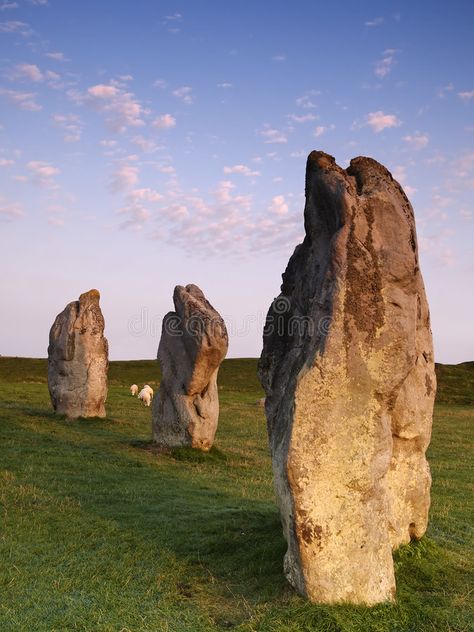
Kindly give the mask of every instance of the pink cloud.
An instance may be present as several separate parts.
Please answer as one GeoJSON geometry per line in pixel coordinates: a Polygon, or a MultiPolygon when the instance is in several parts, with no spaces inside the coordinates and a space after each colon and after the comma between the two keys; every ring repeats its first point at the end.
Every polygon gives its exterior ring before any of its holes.
{"type": "Polygon", "coordinates": [[[366,118],[367,124],[372,128],[375,133],[381,133],[384,129],[397,127],[401,125],[401,122],[396,115],[390,114],[386,114],[382,111],[378,111],[369,113],[366,118]]]}
{"type": "Polygon", "coordinates": [[[13,105],[19,109],[27,111],[38,111],[42,110],[42,106],[35,101],[36,93],[24,92],[0,88],[0,94],[6,97],[13,105]]]}
{"type": "Polygon", "coordinates": [[[414,150],[418,150],[422,149],[428,145],[429,141],[429,137],[427,134],[423,134],[418,132],[414,133],[416,134],[404,136],[403,139],[410,147],[410,148],[414,150]]]}
{"type": "Polygon", "coordinates": [[[176,126],[176,119],[170,114],[164,114],[159,116],[153,121],[152,126],[159,129],[168,129],[172,128],[176,126]]]}
{"type": "Polygon", "coordinates": [[[57,188],[54,182],[54,177],[60,173],[60,169],[44,161],[29,161],[26,166],[32,175],[33,182],[39,186],[49,188],[57,188]]]}
{"type": "Polygon", "coordinates": [[[232,166],[224,166],[223,171],[226,174],[239,174],[243,175],[247,177],[257,177],[262,174],[258,171],[251,170],[248,166],[240,164],[232,166]]]}

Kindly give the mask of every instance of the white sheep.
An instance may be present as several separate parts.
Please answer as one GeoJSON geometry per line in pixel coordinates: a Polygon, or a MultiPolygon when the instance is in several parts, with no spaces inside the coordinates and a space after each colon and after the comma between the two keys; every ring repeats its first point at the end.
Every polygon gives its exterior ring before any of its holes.
{"type": "Polygon", "coordinates": [[[145,406],[149,407],[151,403],[152,397],[152,396],[149,390],[145,388],[144,388],[139,392],[138,397],[138,399],[142,401],[145,406]]]}
{"type": "Polygon", "coordinates": [[[143,390],[148,390],[150,393],[152,400],[154,396],[154,392],[152,388],[147,383],[145,386],[144,384],[143,390]]]}
{"type": "Polygon", "coordinates": [[[132,396],[136,396],[138,394],[138,390],[139,390],[137,385],[136,384],[132,384],[130,387],[130,391],[132,396]]]}

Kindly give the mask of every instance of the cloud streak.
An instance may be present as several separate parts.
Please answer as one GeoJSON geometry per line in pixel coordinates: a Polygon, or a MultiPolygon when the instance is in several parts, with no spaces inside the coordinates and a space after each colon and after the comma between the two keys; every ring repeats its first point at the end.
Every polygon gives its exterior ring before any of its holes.
{"type": "Polygon", "coordinates": [[[194,97],[192,87],[188,86],[182,86],[172,91],[172,95],[180,100],[184,103],[188,105],[192,104],[194,101],[194,97]]]}
{"type": "Polygon", "coordinates": [[[251,170],[248,166],[241,164],[231,166],[224,166],[223,170],[224,174],[240,174],[247,177],[257,177],[261,175],[260,171],[251,170]]]}
{"type": "Polygon", "coordinates": [[[398,51],[395,49],[386,49],[383,53],[382,58],[375,63],[374,73],[379,79],[383,79],[390,74],[394,66],[397,62],[395,57],[398,51]]]}
{"type": "Polygon", "coordinates": [[[42,106],[36,101],[36,95],[35,93],[12,90],[8,89],[0,88],[0,96],[4,96],[12,105],[21,110],[33,112],[42,110],[42,106]]]}
{"type": "Polygon", "coordinates": [[[417,132],[412,135],[407,135],[402,138],[408,144],[410,148],[414,150],[418,150],[422,149],[428,145],[429,141],[429,136],[426,134],[424,134],[417,132]]]}

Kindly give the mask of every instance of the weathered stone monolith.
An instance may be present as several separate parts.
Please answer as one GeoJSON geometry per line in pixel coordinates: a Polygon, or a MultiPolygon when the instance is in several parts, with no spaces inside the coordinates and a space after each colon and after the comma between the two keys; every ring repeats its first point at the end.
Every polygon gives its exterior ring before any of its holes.
{"type": "Polygon", "coordinates": [[[284,273],[280,296],[272,303],[267,318],[259,375],[266,394],[266,414],[277,498],[288,548],[284,563],[285,575],[298,592],[315,602],[349,602],[369,605],[394,599],[396,590],[391,549],[423,535],[427,526],[431,479],[425,453],[430,440],[433,404],[436,386],[428,306],[419,266],[413,210],[403,190],[386,169],[371,158],[355,157],[344,171],[329,154],[313,151],[308,158],[306,176],[305,239],[295,250],[284,273]]]}
{"type": "Polygon", "coordinates": [[[48,386],[54,410],[70,418],[85,417],[106,417],[105,404],[107,393],[108,343],[104,335],[104,319],[99,305],[100,293],[96,290],[91,290],[80,296],[78,301],[71,302],[56,318],[50,331],[48,353],[48,386]]]}
{"type": "Polygon", "coordinates": [[[227,352],[228,346],[228,337],[224,321],[218,313],[210,304],[197,286],[192,284],[185,287],[176,286],[173,297],[176,312],[169,312],[164,318],[158,354],[162,375],[159,391],[153,402],[153,419],[152,426],[154,442],[164,447],[187,446],[207,451],[212,447],[218,423],[219,407],[217,380],[219,367],[227,352]]]}

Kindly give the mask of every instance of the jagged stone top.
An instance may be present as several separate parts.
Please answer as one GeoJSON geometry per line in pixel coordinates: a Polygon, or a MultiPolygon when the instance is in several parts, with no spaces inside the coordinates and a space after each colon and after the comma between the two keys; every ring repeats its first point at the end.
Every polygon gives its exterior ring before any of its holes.
{"type": "Polygon", "coordinates": [[[363,156],[359,156],[351,159],[349,167],[345,170],[337,164],[334,157],[322,151],[314,150],[309,155],[307,161],[307,174],[315,170],[323,170],[328,171],[333,170],[345,175],[353,175],[360,174],[367,177],[374,175],[383,176],[393,180],[391,173],[381,164],[373,158],[363,156]]]}
{"type": "Polygon", "coordinates": [[[100,292],[96,289],[92,289],[82,294],[81,294],[79,298],[79,302],[82,304],[84,303],[95,302],[99,302],[100,298],[100,292]]]}
{"type": "MultiPolygon", "coordinates": [[[[176,313],[180,318],[182,322],[183,327],[190,318],[197,318],[201,320],[202,324],[206,329],[210,326],[208,333],[212,332],[212,336],[217,339],[221,339],[221,345],[227,347],[228,341],[228,336],[224,321],[221,316],[209,302],[200,288],[194,284],[189,284],[184,287],[179,285],[175,287],[173,297],[176,313]]],[[[196,326],[195,333],[201,329],[196,326]]]]}
{"type": "Polygon", "coordinates": [[[203,316],[208,315],[214,317],[219,317],[218,313],[207,300],[201,289],[196,284],[189,284],[185,286],[177,285],[174,290],[173,297],[176,313],[182,318],[189,318],[190,314],[201,313],[203,316]]]}
{"type": "Polygon", "coordinates": [[[405,201],[409,202],[403,189],[399,183],[394,179],[390,171],[384,166],[373,158],[364,156],[359,156],[351,159],[349,167],[345,170],[337,164],[334,157],[322,151],[313,150],[308,156],[306,168],[306,193],[308,195],[313,175],[323,175],[327,176],[332,172],[336,175],[340,175],[345,181],[352,193],[352,185],[355,185],[355,193],[360,196],[368,194],[383,185],[391,187],[401,194],[405,201]]]}

